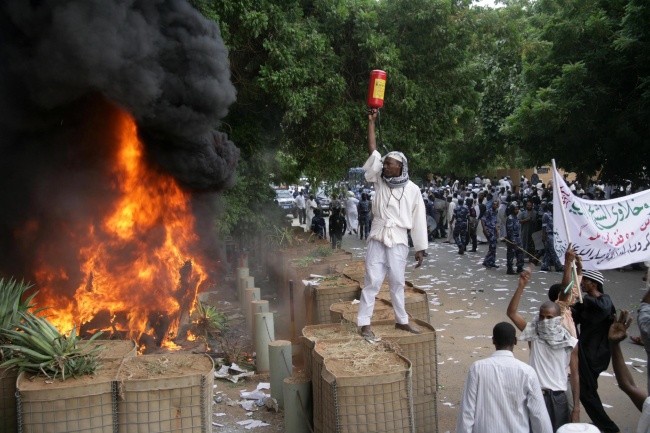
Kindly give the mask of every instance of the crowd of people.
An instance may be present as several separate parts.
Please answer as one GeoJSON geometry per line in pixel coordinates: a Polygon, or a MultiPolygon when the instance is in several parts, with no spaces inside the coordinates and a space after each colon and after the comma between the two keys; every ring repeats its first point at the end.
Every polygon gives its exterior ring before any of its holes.
{"type": "MultiPolygon", "coordinates": [[[[583,270],[580,258],[571,247],[565,254],[565,268],[562,281],[549,287],[548,300],[541,305],[537,316],[528,323],[519,312],[519,302],[531,277],[529,269],[519,273],[519,283],[505,313],[513,323],[501,322],[494,327],[492,340],[496,350],[491,357],[477,361],[471,366],[465,383],[457,424],[457,432],[492,432],[495,425],[502,427],[497,431],[545,433],[579,430],[563,430],[562,426],[580,421],[580,402],[597,430],[606,433],[620,432],[619,428],[606,413],[598,392],[598,378],[611,362],[619,385],[641,412],[637,433],[650,433],[650,399],[647,392],[636,386],[624,361],[619,344],[625,337],[631,322],[628,311],[622,311],[616,320],[616,310],[611,299],[604,289],[605,279],[599,271],[583,270]],[[517,340],[527,342],[530,352],[528,364],[515,359],[512,352],[517,342],[515,327],[522,332],[517,340]],[[572,280],[571,269],[575,265],[577,281],[572,280]],[[578,302],[578,291],[582,291],[582,301],[578,302]]],[[[638,318],[642,341],[650,355],[650,288],[642,300],[638,318]]],[[[647,386],[650,391],[650,374],[647,386]]]]}
{"type": "Polygon", "coordinates": [[[295,202],[299,225],[304,227],[304,231],[314,233],[319,239],[329,239],[333,249],[341,249],[342,239],[346,232],[350,235],[359,235],[361,240],[368,237],[371,221],[371,203],[368,194],[362,193],[359,200],[351,190],[346,196],[332,195],[330,204],[327,210],[329,214],[327,223],[324,216],[325,211],[312,195],[305,198],[306,193],[301,191],[296,193],[295,202]]]}
{"type": "MultiPolygon", "coordinates": [[[[496,247],[498,242],[506,243],[506,274],[515,275],[521,274],[525,261],[541,266],[541,270],[563,272],[563,267],[553,248],[545,247],[553,244],[554,228],[552,194],[552,185],[541,183],[536,173],[531,181],[522,176],[516,186],[509,176],[491,180],[486,177],[476,176],[469,184],[456,180],[449,185],[449,179],[429,182],[422,190],[427,216],[427,224],[430,242],[440,238],[444,242],[456,244],[460,255],[468,251],[477,253],[477,244],[487,244],[487,250],[483,263],[484,267],[496,269],[496,247]]],[[[591,183],[586,189],[577,181],[566,182],[574,193],[590,200],[600,200],[619,197],[635,192],[630,182],[620,185],[605,184],[601,181],[591,183]]]]}
{"type": "MultiPolygon", "coordinates": [[[[439,178],[428,182],[420,188],[426,211],[428,242],[440,241],[457,245],[458,254],[478,253],[478,245],[486,245],[483,266],[497,270],[496,255],[498,241],[506,244],[506,273],[513,276],[521,273],[526,262],[541,266],[541,270],[563,272],[563,267],[553,248],[545,248],[553,244],[554,228],[551,184],[543,184],[535,173],[530,181],[523,175],[516,185],[508,175],[499,179],[476,176],[468,182],[439,178]]],[[[358,235],[360,239],[368,239],[373,218],[372,205],[375,189],[358,186],[341,193],[332,194],[329,212],[329,224],[324,224],[324,212],[314,197],[307,192],[296,192],[295,203],[300,224],[320,237],[331,240],[333,248],[340,248],[343,235],[358,235]]],[[[586,188],[576,181],[566,181],[573,193],[588,199],[601,200],[623,196],[635,192],[630,181],[617,185],[605,184],[601,181],[592,182],[586,188]]]]}

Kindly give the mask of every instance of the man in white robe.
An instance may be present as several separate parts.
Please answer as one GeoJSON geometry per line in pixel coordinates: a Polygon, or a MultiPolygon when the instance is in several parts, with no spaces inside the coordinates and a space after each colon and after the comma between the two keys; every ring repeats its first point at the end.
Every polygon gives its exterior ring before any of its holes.
{"type": "Polygon", "coordinates": [[[374,183],[375,197],[372,203],[373,220],[368,242],[366,261],[365,284],[361,295],[357,323],[364,338],[371,340],[375,338],[370,325],[375,299],[385,278],[387,277],[396,320],[396,328],[419,334],[418,329],[410,325],[405,308],[404,295],[405,271],[409,249],[408,242],[409,229],[415,251],[416,268],[421,266],[428,243],[425,206],[419,189],[408,177],[408,161],[401,152],[390,152],[383,159],[376,149],[375,126],[377,111],[373,110],[369,115],[368,132],[368,143],[369,157],[364,166],[366,182],[374,183]]]}

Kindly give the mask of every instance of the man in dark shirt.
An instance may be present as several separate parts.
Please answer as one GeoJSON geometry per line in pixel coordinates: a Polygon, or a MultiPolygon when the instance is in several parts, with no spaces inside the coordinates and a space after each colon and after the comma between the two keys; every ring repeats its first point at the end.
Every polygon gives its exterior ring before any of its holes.
{"type": "Polygon", "coordinates": [[[576,326],[579,326],[579,333],[578,337],[580,400],[587,413],[595,426],[605,433],[612,433],[620,431],[618,427],[609,417],[605,411],[598,393],[598,377],[609,365],[611,354],[608,339],[608,331],[615,318],[615,308],[611,299],[603,290],[604,277],[599,271],[585,270],[582,274],[581,288],[584,294],[582,303],[577,303],[573,308],[573,316],[576,326]]]}

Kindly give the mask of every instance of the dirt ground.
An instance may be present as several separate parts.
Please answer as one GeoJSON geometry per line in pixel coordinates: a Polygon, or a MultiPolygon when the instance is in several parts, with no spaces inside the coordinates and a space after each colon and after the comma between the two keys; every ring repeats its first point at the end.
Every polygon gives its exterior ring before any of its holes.
{"type": "MultiPolygon", "coordinates": [[[[241,369],[255,373],[251,376],[242,377],[235,383],[227,379],[215,378],[212,423],[212,431],[222,433],[235,433],[255,431],[264,432],[284,432],[284,415],[282,410],[257,405],[253,399],[248,401],[251,407],[245,409],[241,403],[248,400],[241,396],[241,392],[254,392],[260,384],[268,384],[270,380],[269,374],[256,374],[254,366],[254,348],[250,333],[246,327],[245,320],[241,312],[239,303],[234,295],[236,289],[231,289],[230,282],[234,285],[234,281],[227,279],[224,287],[217,291],[202,294],[208,304],[215,306],[228,317],[229,331],[225,334],[226,349],[233,354],[238,355],[241,361],[238,365],[241,369]]],[[[209,355],[215,359],[215,370],[219,370],[222,363],[228,366],[233,365],[224,359],[224,354],[216,342],[212,340],[211,345],[216,352],[210,351],[209,355]]],[[[204,353],[204,344],[194,343],[183,344],[183,351],[195,353],[204,353]]],[[[270,396],[271,390],[266,388],[259,391],[270,396]]],[[[230,372],[236,374],[235,370],[230,372]]]]}

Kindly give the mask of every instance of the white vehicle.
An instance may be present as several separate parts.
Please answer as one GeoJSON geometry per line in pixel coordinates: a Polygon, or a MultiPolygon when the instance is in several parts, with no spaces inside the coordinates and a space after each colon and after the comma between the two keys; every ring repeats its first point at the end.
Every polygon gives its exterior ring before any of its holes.
{"type": "Polygon", "coordinates": [[[279,189],[275,190],[276,194],[276,198],[274,200],[281,208],[286,210],[289,214],[289,212],[293,213],[293,211],[295,204],[294,198],[292,192],[289,190],[283,190],[279,189]]]}

